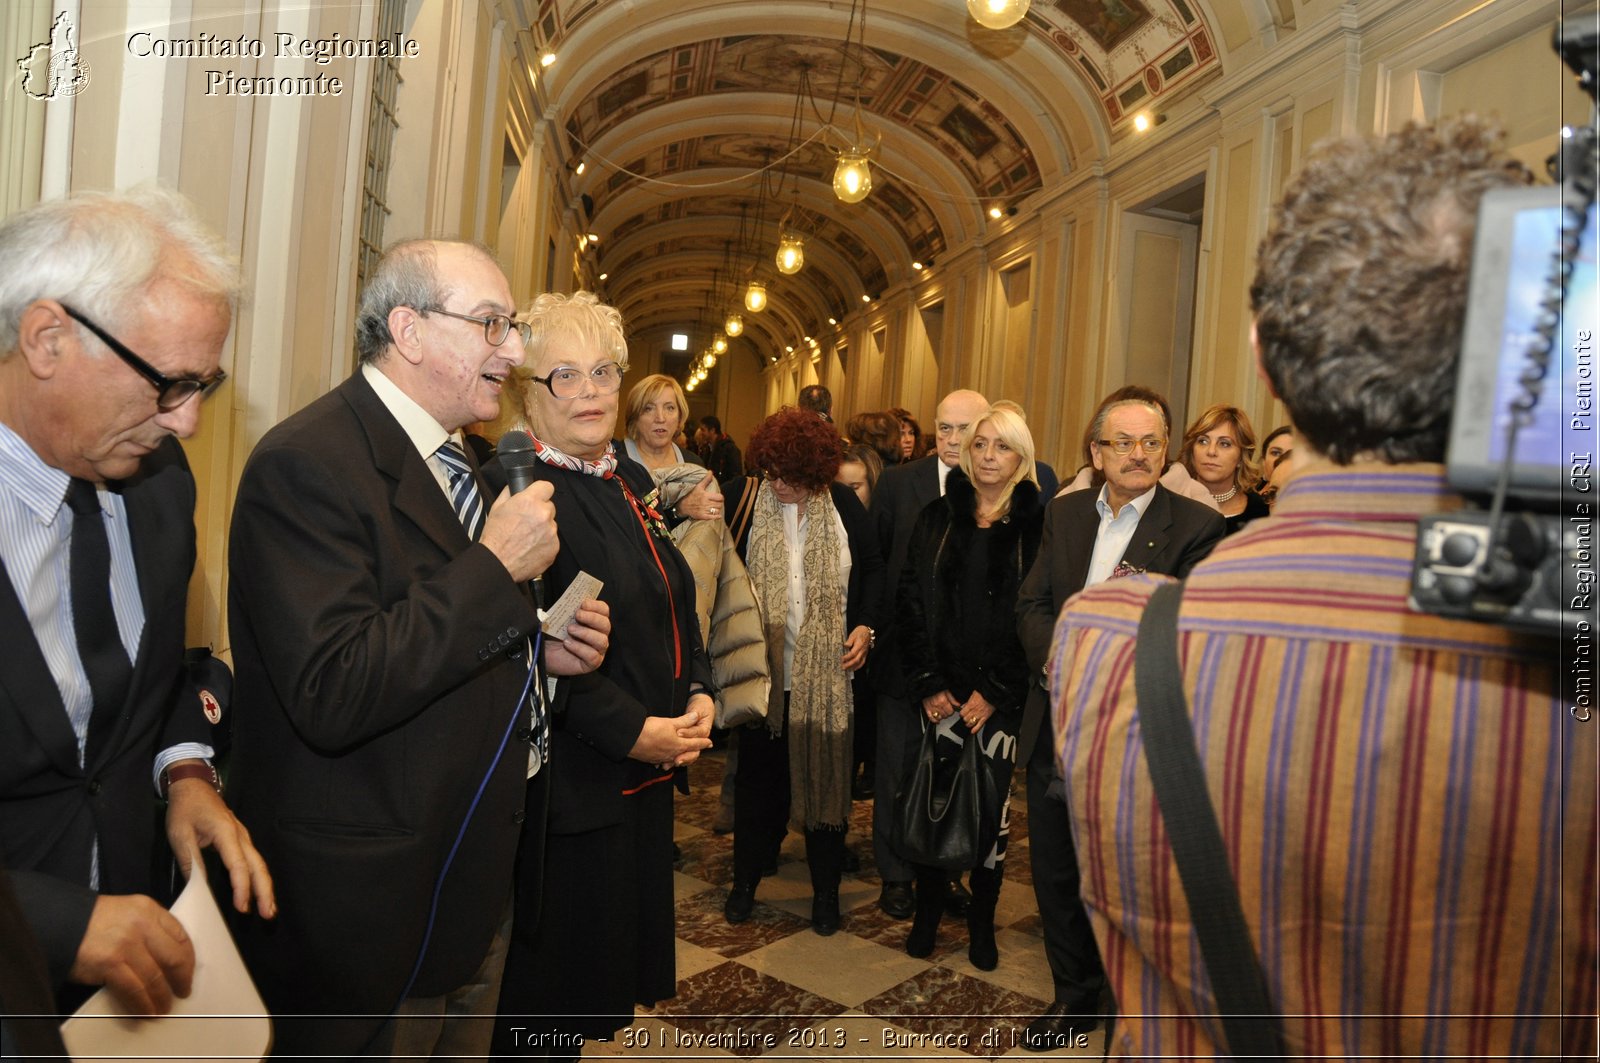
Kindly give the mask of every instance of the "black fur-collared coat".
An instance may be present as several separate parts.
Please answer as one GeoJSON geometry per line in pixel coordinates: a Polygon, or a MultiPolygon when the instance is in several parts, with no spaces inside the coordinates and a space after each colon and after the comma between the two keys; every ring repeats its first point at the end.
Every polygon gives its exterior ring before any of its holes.
{"type": "Polygon", "coordinates": [[[905,567],[899,575],[896,616],[910,701],[914,704],[945,689],[962,702],[976,689],[996,708],[996,721],[1013,734],[1028,690],[1030,672],[1017,631],[1015,612],[1018,588],[1039,550],[1044,513],[1037,487],[1026,479],[1015,486],[1009,516],[980,532],[975,521],[976,491],[960,470],[951,470],[944,496],[924,508],[911,535],[905,567]],[[985,566],[979,595],[972,594],[974,564],[985,566]]]}

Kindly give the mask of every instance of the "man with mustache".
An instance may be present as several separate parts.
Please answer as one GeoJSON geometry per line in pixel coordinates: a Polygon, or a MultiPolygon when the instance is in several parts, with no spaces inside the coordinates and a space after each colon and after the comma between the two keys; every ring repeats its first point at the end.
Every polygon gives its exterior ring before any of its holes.
{"type": "Polygon", "coordinates": [[[1159,406],[1131,399],[1107,404],[1101,411],[1091,433],[1091,458],[1106,480],[1100,492],[1078,491],[1057,497],[1048,505],[1040,551],[1018,594],[1019,635],[1028,658],[1040,677],[1026,704],[1019,734],[1018,763],[1025,766],[1032,877],[1055,989],[1050,1009],[1027,1027],[1023,1046],[1039,1051],[1066,1046],[1074,1034],[1093,1030],[1106,977],[1079,893],[1079,877],[1067,808],[1055,768],[1043,679],[1055,620],[1066,600],[1084,588],[1130,572],[1155,572],[1183,577],[1222,537],[1225,523],[1215,510],[1169,491],[1158,482],[1168,446],[1169,428],[1159,406]]]}

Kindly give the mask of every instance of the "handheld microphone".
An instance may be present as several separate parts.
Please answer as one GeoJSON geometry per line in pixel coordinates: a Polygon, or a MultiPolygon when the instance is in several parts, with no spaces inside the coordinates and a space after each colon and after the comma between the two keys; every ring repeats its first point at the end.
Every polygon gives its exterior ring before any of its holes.
{"type": "MultiPolygon", "coordinates": [[[[535,482],[533,471],[539,460],[535,451],[533,439],[528,433],[520,431],[508,431],[502,435],[497,445],[496,459],[507,479],[509,489],[513,494],[521,492],[535,482]]],[[[536,576],[531,581],[536,605],[541,612],[547,609],[543,576],[536,576]]]]}
{"type": "Polygon", "coordinates": [[[514,494],[522,491],[534,482],[533,470],[539,460],[534,448],[534,442],[528,433],[520,431],[510,431],[502,435],[497,445],[497,460],[507,479],[510,491],[514,494]]]}

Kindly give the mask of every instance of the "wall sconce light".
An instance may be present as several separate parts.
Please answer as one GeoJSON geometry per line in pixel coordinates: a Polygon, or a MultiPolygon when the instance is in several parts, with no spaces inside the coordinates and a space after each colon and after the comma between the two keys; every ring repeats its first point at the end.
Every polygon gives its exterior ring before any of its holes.
{"type": "Polygon", "coordinates": [[[580,161],[576,166],[574,172],[576,176],[582,176],[586,169],[586,162],[580,161]]]}
{"type": "Polygon", "coordinates": [[[861,297],[863,303],[872,303],[872,296],[869,294],[863,293],[861,297]]]}
{"type": "Polygon", "coordinates": [[[1153,115],[1148,111],[1141,111],[1134,116],[1132,124],[1136,133],[1145,133],[1155,126],[1164,123],[1168,117],[1164,114],[1157,114],[1153,115]]]}
{"type": "Polygon", "coordinates": [[[556,62],[556,55],[553,51],[547,50],[541,54],[539,62],[541,67],[548,68],[556,62]]]}
{"type": "Polygon", "coordinates": [[[829,326],[837,326],[838,322],[836,318],[830,315],[827,319],[829,326]]]}
{"type": "Polygon", "coordinates": [[[753,280],[749,285],[745,294],[744,303],[746,309],[753,313],[760,313],[765,309],[768,299],[765,285],[753,280]]]}

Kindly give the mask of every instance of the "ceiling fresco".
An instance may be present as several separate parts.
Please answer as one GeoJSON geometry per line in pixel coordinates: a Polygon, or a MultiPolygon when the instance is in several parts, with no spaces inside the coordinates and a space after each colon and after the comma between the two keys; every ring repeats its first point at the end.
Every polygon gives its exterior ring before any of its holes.
{"type": "MultiPolygon", "coordinates": [[[[686,305],[710,302],[715,271],[734,247],[740,272],[763,266],[774,302],[790,298],[797,318],[844,306],[900,281],[915,281],[912,261],[926,262],[966,246],[990,224],[985,212],[996,204],[1013,206],[1045,188],[1046,174],[1091,163],[1135,112],[1164,103],[1221,74],[1215,27],[1208,22],[1206,0],[1038,0],[1001,49],[969,22],[960,0],[880,0],[870,6],[866,44],[846,40],[854,6],[844,0],[817,0],[816,14],[797,20],[793,31],[728,35],[749,0],[518,0],[536,48],[560,53],[565,42],[581,40],[583,53],[617,55],[614,68],[565,70],[541,105],[556,118],[569,168],[584,161],[583,175],[569,177],[573,199],[602,239],[596,251],[595,273],[607,272],[607,295],[626,310],[631,289],[659,306],[661,286],[680,285],[686,305]],[[836,202],[830,190],[836,152],[856,137],[857,107],[872,152],[873,191],[861,204],[836,202]],[[778,217],[795,207],[798,228],[806,235],[808,266],[791,278],[771,269],[778,217]],[[1100,148],[1068,136],[1064,111],[1098,132],[1100,148]],[[1029,66],[994,70],[1026,43],[1029,66]],[[683,264],[659,269],[655,260],[674,255],[683,264]]],[[[787,6],[802,16],[810,14],[802,0],[787,6]]]]}

